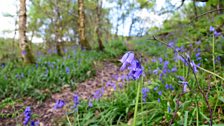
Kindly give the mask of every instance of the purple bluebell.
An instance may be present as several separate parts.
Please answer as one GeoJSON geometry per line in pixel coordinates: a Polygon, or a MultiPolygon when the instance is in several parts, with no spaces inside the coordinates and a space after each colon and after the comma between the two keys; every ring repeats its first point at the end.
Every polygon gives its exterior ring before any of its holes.
{"type": "Polygon", "coordinates": [[[104,88],[99,88],[101,89],[96,90],[93,97],[94,99],[98,100],[103,96],[104,92],[104,88]]]}
{"type": "Polygon", "coordinates": [[[93,107],[92,101],[90,99],[88,102],[88,107],[91,107],[89,108],[93,107]]]}
{"type": "Polygon", "coordinates": [[[31,114],[31,110],[30,106],[27,106],[24,112],[24,116],[25,116],[23,124],[26,125],[28,124],[30,120],[32,115],[31,116],[32,112],[31,114]]]}
{"type": "Polygon", "coordinates": [[[163,61],[163,60],[160,56],[158,59],[161,64],[163,61]]]}
{"type": "Polygon", "coordinates": [[[195,57],[196,55],[196,59],[197,61],[201,60],[200,52],[196,53],[195,57]]]}
{"type": "Polygon", "coordinates": [[[194,73],[197,73],[198,72],[197,67],[197,65],[193,62],[195,61],[191,61],[190,64],[193,69],[194,73]]]}
{"type": "Polygon", "coordinates": [[[140,63],[136,58],[135,60],[134,53],[132,52],[127,52],[119,61],[123,63],[120,69],[122,72],[128,65],[128,68],[130,71],[128,75],[129,80],[130,79],[134,79],[135,80],[139,78],[143,73],[143,69],[140,63]]]}
{"type": "Polygon", "coordinates": [[[200,45],[201,44],[201,40],[199,40],[195,43],[198,45],[200,45]]]}
{"type": "Polygon", "coordinates": [[[39,66],[37,62],[35,66],[36,66],[36,68],[38,68],[38,67],[39,66]]]}
{"type": "Polygon", "coordinates": [[[177,70],[176,66],[175,68],[174,66],[171,70],[171,72],[176,72],[177,70]]]}
{"type": "Polygon", "coordinates": [[[26,55],[28,53],[24,50],[22,50],[21,54],[24,55],[26,55]]]}
{"type": "Polygon", "coordinates": [[[121,68],[119,69],[122,71],[126,68],[128,64],[132,64],[131,63],[134,59],[134,53],[129,51],[130,52],[128,52],[119,60],[122,64],[123,63],[121,68]]]}
{"type": "Polygon", "coordinates": [[[157,93],[161,96],[162,95],[162,91],[160,91],[157,93]]]}
{"type": "Polygon", "coordinates": [[[221,32],[214,31],[214,36],[217,37],[221,35],[221,32]]]}
{"type": "Polygon", "coordinates": [[[153,70],[153,74],[157,75],[159,70],[158,69],[154,69],[156,70],[153,70]]]}
{"type": "Polygon", "coordinates": [[[39,121],[31,121],[30,126],[39,126],[40,125],[39,121]]]}
{"type": "Polygon", "coordinates": [[[210,26],[210,30],[209,28],[210,32],[214,32],[215,30],[216,29],[212,26],[210,26]]]}
{"type": "Polygon", "coordinates": [[[121,83],[118,84],[120,89],[124,88],[123,87],[123,84],[121,83]]]}
{"type": "Polygon", "coordinates": [[[172,41],[168,43],[168,47],[173,48],[174,48],[175,44],[174,41],[172,41]]]}
{"type": "Polygon", "coordinates": [[[165,87],[168,91],[168,89],[173,90],[174,90],[173,86],[168,84],[166,84],[165,87]]]}
{"type": "Polygon", "coordinates": [[[1,67],[4,68],[5,66],[4,62],[3,64],[2,62],[1,67]]]}
{"type": "Polygon", "coordinates": [[[154,57],[152,60],[153,63],[157,62],[157,61],[154,57]]]}
{"type": "Polygon", "coordinates": [[[188,82],[184,81],[180,83],[183,84],[183,92],[185,93],[187,90],[188,82]]]}
{"type": "Polygon", "coordinates": [[[171,109],[169,105],[167,109],[168,113],[172,112],[171,111],[171,109]]]}
{"type": "Polygon", "coordinates": [[[155,86],[154,91],[157,91],[158,89],[158,87],[156,87],[155,86]]]}
{"type": "Polygon", "coordinates": [[[164,61],[163,69],[164,68],[168,68],[169,61],[164,61]]]}
{"type": "Polygon", "coordinates": [[[178,59],[183,62],[187,67],[188,65],[188,64],[187,60],[178,54],[177,55],[177,59],[178,59]]]}
{"type": "Polygon", "coordinates": [[[169,89],[169,85],[167,83],[165,86],[166,89],[169,89]]]}
{"type": "Polygon", "coordinates": [[[70,68],[68,67],[66,67],[66,74],[69,74],[70,72],[70,68]]]}
{"type": "Polygon", "coordinates": [[[145,87],[146,88],[142,88],[142,98],[143,102],[146,102],[146,99],[148,95],[147,93],[149,92],[149,88],[145,87]]]}
{"type": "Polygon", "coordinates": [[[177,77],[180,81],[184,81],[186,79],[182,76],[177,76],[177,77]]]}
{"type": "Polygon", "coordinates": [[[114,90],[116,90],[116,84],[112,82],[108,81],[106,84],[106,87],[113,87],[114,90]]]}
{"type": "Polygon", "coordinates": [[[137,59],[134,59],[128,69],[130,70],[129,74],[127,75],[131,78],[135,80],[140,78],[139,77],[142,75],[143,72],[143,69],[140,63],[137,59]]]}
{"type": "Polygon", "coordinates": [[[79,96],[76,94],[74,94],[73,98],[74,104],[74,108],[78,108],[77,107],[79,103],[79,96]]]}
{"type": "Polygon", "coordinates": [[[54,104],[54,109],[56,109],[63,108],[63,107],[65,104],[64,100],[59,99],[58,101],[57,99],[55,106],[54,104]]]}
{"type": "Polygon", "coordinates": [[[159,97],[157,101],[160,103],[161,101],[159,97]]]}

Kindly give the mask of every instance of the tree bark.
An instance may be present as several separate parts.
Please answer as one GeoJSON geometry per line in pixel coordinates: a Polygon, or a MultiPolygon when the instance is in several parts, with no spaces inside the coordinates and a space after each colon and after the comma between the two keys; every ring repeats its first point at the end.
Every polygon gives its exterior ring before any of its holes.
{"type": "Polygon", "coordinates": [[[26,12],[26,0],[20,0],[20,4],[19,17],[19,42],[21,43],[19,43],[21,51],[21,55],[25,64],[28,64],[35,63],[35,60],[32,54],[32,51],[28,41],[27,42],[26,32],[26,28],[27,30],[26,25],[27,22],[26,15],[27,17],[26,12]]]}
{"type": "Polygon", "coordinates": [[[104,49],[104,47],[101,39],[101,35],[102,35],[100,31],[100,23],[101,25],[100,20],[102,5],[102,0],[97,0],[97,4],[96,8],[97,16],[96,21],[97,25],[96,32],[98,41],[99,49],[99,50],[103,51],[104,49]]]}
{"type": "Polygon", "coordinates": [[[91,47],[85,36],[85,22],[84,7],[84,1],[82,0],[78,0],[78,7],[79,21],[78,20],[79,28],[79,42],[81,46],[82,49],[85,49],[90,50],[91,48],[91,47]]]}
{"type": "Polygon", "coordinates": [[[62,36],[61,38],[62,35],[60,33],[61,27],[60,23],[61,25],[60,16],[61,16],[59,11],[58,2],[57,0],[55,1],[55,5],[56,9],[55,7],[56,12],[55,21],[55,35],[56,45],[57,55],[62,56],[63,56],[63,52],[61,44],[62,36]]]}

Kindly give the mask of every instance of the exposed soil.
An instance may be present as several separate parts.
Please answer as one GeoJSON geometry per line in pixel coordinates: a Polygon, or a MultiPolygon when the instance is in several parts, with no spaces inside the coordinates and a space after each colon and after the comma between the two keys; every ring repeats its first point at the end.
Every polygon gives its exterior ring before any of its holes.
{"type": "Polygon", "coordinates": [[[34,100],[30,98],[27,98],[21,101],[21,104],[17,104],[16,103],[15,108],[10,107],[3,109],[5,110],[0,110],[1,113],[5,114],[9,114],[10,115],[7,117],[3,117],[5,118],[0,117],[0,126],[14,126],[17,124],[21,124],[22,126],[24,115],[23,117],[24,106],[32,106],[32,115],[36,114],[36,118],[40,123],[40,125],[48,126],[61,125],[56,123],[60,119],[64,117],[65,117],[66,109],[67,109],[72,106],[73,102],[73,95],[76,94],[83,100],[86,100],[94,96],[95,91],[99,89],[100,88],[104,87],[105,93],[104,91],[104,96],[108,96],[112,94],[113,90],[114,87],[105,85],[109,82],[115,83],[118,87],[120,85],[122,81],[122,77],[124,77],[127,73],[127,71],[122,71],[124,72],[119,71],[119,67],[114,64],[115,63],[105,62],[99,62],[97,63],[93,63],[95,64],[96,72],[96,76],[87,80],[86,81],[81,83],[77,86],[75,91],[71,91],[70,87],[67,85],[63,86],[61,91],[60,93],[52,94],[51,98],[47,99],[45,102],[41,103],[34,100]],[[53,109],[57,99],[61,99],[65,101],[66,105],[61,109],[53,109]],[[16,116],[16,118],[12,118],[10,114],[15,112],[15,110],[20,110],[16,116]]]}

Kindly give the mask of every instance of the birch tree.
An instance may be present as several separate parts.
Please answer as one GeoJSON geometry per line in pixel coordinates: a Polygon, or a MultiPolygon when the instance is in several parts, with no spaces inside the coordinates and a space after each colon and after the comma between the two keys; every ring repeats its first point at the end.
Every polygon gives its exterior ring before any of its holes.
{"type": "Polygon", "coordinates": [[[20,0],[20,4],[19,8],[20,6],[19,13],[19,43],[21,51],[21,55],[25,64],[28,64],[35,63],[34,57],[33,57],[30,45],[28,41],[27,42],[26,32],[27,28],[26,25],[27,21],[26,8],[26,0],[20,0]]]}

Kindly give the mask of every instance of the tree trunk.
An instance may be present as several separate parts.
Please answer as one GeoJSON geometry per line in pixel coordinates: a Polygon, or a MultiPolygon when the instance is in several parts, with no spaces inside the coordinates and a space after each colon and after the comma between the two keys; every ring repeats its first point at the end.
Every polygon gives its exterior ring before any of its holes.
{"type": "Polygon", "coordinates": [[[102,35],[100,31],[100,20],[102,5],[102,0],[98,1],[100,0],[97,0],[97,5],[96,9],[97,15],[96,19],[97,27],[96,25],[97,29],[96,27],[96,32],[98,40],[99,50],[103,51],[104,49],[104,47],[101,39],[101,35],[102,35]]]}
{"type": "Polygon", "coordinates": [[[85,49],[90,50],[91,48],[91,47],[85,36],[85,22],[84,7],[84,1],[82,0],[78,0],[78,7],[79,21],[78,20],[79,28],[79,41],[81,42],[79,42],[81,46],[82,49],[85,49]]]}
{"type": "Polygon", "coordinates": [[[35,60],[32,54],[31,48],[27,40],[26,33],[26,21],[27,23],[26,14],[26,0],[20,0],[20,4],[19,17],[19,42],[21,43],[19,43],[21,51],[21,55],[23,59],[25,64],[28,64],[35,63],[35,60]]]}
{"type": "Polygon", "coordinates": [[[60,23],[61,25],[60,16],[61,16],[59,10],[58,3],[57,2],[59,1],[56,0],[55,3],[56,14],[54,15],[56,15],[55,18],[56,18],[55,21],[55,31],[54,29],[55,33],[56,47],[58,57],[59,56],[63,56],[63,52],[61,44],[62,36],[61,38],[62,35],[60,33],[61,27],[60,23]]]}

